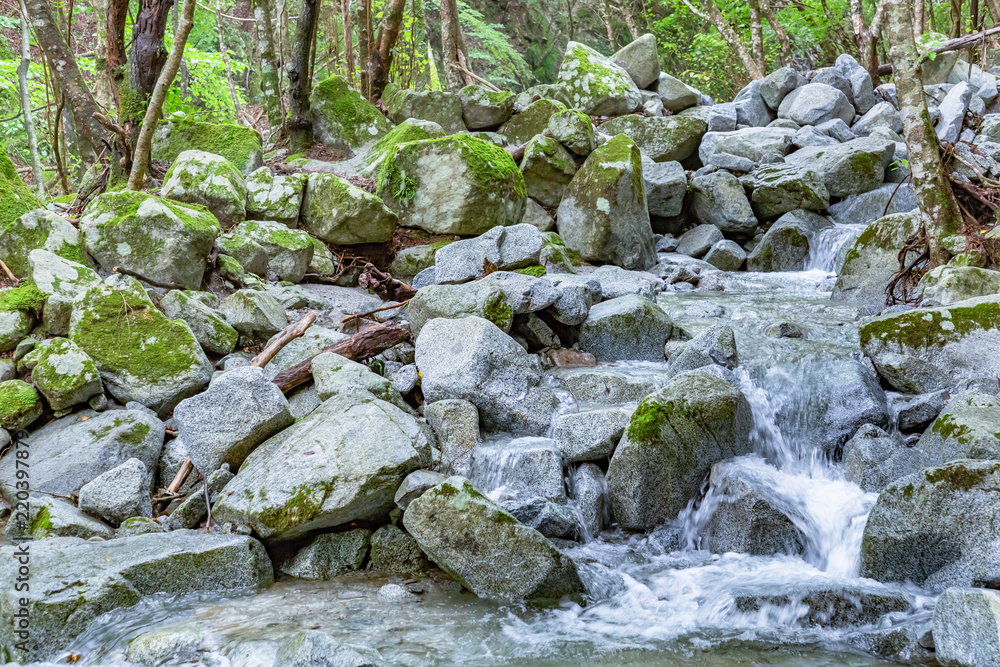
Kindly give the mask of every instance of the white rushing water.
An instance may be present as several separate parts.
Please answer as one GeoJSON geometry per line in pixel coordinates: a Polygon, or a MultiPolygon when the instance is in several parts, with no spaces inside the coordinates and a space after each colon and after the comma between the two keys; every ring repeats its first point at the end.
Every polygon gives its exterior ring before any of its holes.
{"type": "MultiPolygon", "coordinates": [[[[691,502],[675,521],[644,536],[607,531],[569,549],[587,589],[585,605],[570,601],[550,611],[501,605],[480,600],[439,579],[427,581],[419,603],[385,603],[375,593],[384,581],[362,576],[330,582],[283,581],[261,594],[239,597],[208,596],[147,602],[134,610],[114,612],[93,624],[69,649],[86,657],[80,664],[121,665],[130,640],[142,633],[194,632],[202,644],[214,647],[186,662],[180,657],[162,664],[271,665],[275,641],[305,627],[321,629],[350,645],[376,651],[385,664],[531,664],[804,665],[884,665],[852,648],[849,639],[879,614],[845,626],[824,615],[836,596],[853,602],[860,615],[866,595],[905,598],[913,607],[882,619],[879,629],[926,620],[934,601],[915,588],[884,585],[858,578],[860,547],[865,522],[876,497],[846,480],[831,454],[829,425],[820,412],[835,400],[837,375],[859,361],[854,308],[828,301],[837,256],[862,228],[837,224],[821,234],[803,273],[720,275],[723,291],[661,294],[658,300],[677,325],[694,335],[721,320],[735,329],[741,364],[736,375],[753,412],[752,453],[715,467],[712,482],[731,475],[750,481],[756,493],[792,523],[804,547],[795,553],[762,556],[709,552],[706,542],[713,515],[729,498],[707,480],[703,496],[691,502]],[[765,331],[778,321],[794,323],[805,333],[802,339],[768,337],[765,331]]],[[[509,472],[519,447],[538,447],[538,439],[521,439],[516,448],[488,448],[511,441],[499,436],[477,454],[477,484],[496,501],[516,498],[516,475],[509,472]]],[[[665,373],[665,364],[614,364],[618,372],[639,377],[665,373]]],[[[560,413],[589,409],[560,388],[560,413]]]]}

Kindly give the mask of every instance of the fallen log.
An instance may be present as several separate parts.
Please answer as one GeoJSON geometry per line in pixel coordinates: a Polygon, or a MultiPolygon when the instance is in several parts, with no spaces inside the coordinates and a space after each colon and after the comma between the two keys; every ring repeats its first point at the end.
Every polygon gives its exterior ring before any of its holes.
{"type": "Polygon", "coordinates": [[[381,271],[368,262],[358,279],[359,286],[371,290],[384,301],[406,301],[413,297],[417,291],[413,287],[393,278],[390,274],[381,271]]]}
{"type": "MultiPolygon", "coordinates": [[[[353,361],[362,361],[372,357],[408,339],[410,334],[407,328],[397,323],[383,323],[364,330],[322,350],[319,354],[331,352],[353,361]]],[[[285,393],[309,381],[312,376],[312,362],[316,354],[304,361],[277,374],[272,381],[285,393]]]]}
{"type": "Polygon", "coordinates": [[[274,358],[278,352],[290,342],[295,339],[302,336],[311,325],[315,322],[317,315],[316,311],[310,310],[302,319],[285,329],[273,342],[268,345],[257,355],[251,361],[251,366],[262,368],[274,358]]]}

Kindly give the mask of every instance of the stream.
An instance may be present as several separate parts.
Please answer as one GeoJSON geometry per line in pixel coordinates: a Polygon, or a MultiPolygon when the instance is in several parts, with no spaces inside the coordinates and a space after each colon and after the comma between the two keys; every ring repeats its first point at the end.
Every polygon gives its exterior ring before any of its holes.
{"type": "MultiPolygon", "coordinates": [[[[713,486],[674,521],[643,536],[611,530],[569,548],[587,590],[585,605],[567,601],[557,608],[535,609],[480,600],[441,575],[419,580],[415,601],[387,600],[378,590],[390,580],[360,573],[324,583],[283,578],[266,591],[150,599],[137,607],[98,617],[58,658],[78,653],[80,665],[125,665],[129,641],[140,635],[183,635],[203,649],[160,663],[270,667],[279,641],[300,629],[321,629],[349,646],[376,653],[381,665],[491,665],[495,664],[728,666],[733,665],[825,666],[894,664],[865,655],[850,638],[873,627],[839,627],[818,621],[803,598],[812,591],[843,588],[887,591],[907,597],[913,609],[884,616],[878,629],[926,623],[933,611],[934,597],[912,586],[890,586],[859,578],[860,544],[867,517],[876,497],[845,480],[834,455],[838,427],[866,409],[851,392],[838,392],[838,378],[862,362],[853,306],[829,301],[838,256],[864,226],[836,225],[814,243],[807,271],[788,273],[719,273],[717,291],[664,291],[656,299],[677,325],[692,336],[721,321],[734,328],[741,364],[735,373],[754,413],[753,454],[725,462],[754,483],[800,532],[805,546],[799,555],[711,554],[705,547],[705,531],[720,501],[713,486]],[[794,324],[803,332],[801,338],[767,336],[767,331],[779,321],[794,324]],[[741,598],[784,595],[787,601],[747,608],[741,598]]],[[[611,363],[619,373],[646,378],[666,372],[666,363],[611,363]]],[[[562,392],[561,412],[593,408],[562,392]]],[[[563,371],[550,371],[550,383],[559,389],[563,371]]],[[[502,468],[496,468],[491,484],[502,488],[502,468]]]]}

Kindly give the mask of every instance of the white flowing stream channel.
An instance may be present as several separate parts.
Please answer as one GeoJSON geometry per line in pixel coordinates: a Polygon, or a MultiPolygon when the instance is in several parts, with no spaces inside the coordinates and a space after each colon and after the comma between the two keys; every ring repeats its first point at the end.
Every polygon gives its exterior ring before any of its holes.
{"type": "MultiPolygon", "coordinates": [[[[428,581],[418,602],[380,601],[377,591],[387,580],[364,575],[320,583],[283,579],[265,592],[152,600],[99,618],[62,654],[80,653],[82,665],[125,665],[129,641],[143,633],[186,634],[203,650],[160,663],[270,667],[278,641],[303,628],[319,628],[351,646],[377,651],[383,665],[593,664],[722,665],[887,665],[859,649],[858,636],[895,627],[917,627],[929,619],[935,598],[911,586],[881,584],[859,578],[860,547],[866,519],[876,497],[847,481],[826,451],[839,434],[830,432],[855,410],[851,388],[837,383],[847,367],[861,363],[854,306],[829,301],[838,256],[863,227],[836,225],[816,240],[806,271],[774,274],[719,273],[719,291],[664,291],[656,299],[676,323],[693,336],[721,320],[735,329],[740,363],[736,373],[754,414],[753,454],[727,461],[798,529],[804,547],[798,555],[713,554],[705,548],[705,530],[721,501],[712,486],[673,522],[642,536],[612,530],[570,548],[586,586],[585,604],[567,603],[553,609],[534,609],[482,601],[440,578],[428,581]],[[912,608],[858,624],[824,623],[822,598],[828,591],[840,591],[840,600],[861,609],[860,591],[905,596],[912,608]],[[764,333],[777,322],[795,323],[805,334],[800,338],[773,338],[764,333]]],[[[612,363],[616,371],[637,376],[665,374],[666,364],[612,363]]],[[[588,409],[567,395],[560,411],[588,409]]],[[[560,388],[559,370],[549,380],[560,388]]]]}

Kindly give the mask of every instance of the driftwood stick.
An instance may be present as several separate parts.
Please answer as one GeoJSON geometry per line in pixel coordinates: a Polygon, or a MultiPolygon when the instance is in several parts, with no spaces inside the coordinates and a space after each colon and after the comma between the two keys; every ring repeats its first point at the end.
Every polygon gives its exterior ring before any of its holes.
{"type": "Polygon", "coordinates": [[[185,457],[177,473],[171,482],[165,490],[166,495],[171,496],[176,495],[178,490],[184,482],[187,477],[193,469],[193,463],[189,457],[185,457]]]}
{"type": "Polygon", "coordinates": [[[310,310],[302,319],[285,329],[274,342],[268,345],[257,355],[253,358],[250,365],[262,368],[273,359],[276,354],[291,341],[302,336],[311,325],[315,322],[317,315],[316,311],[310,310]]]}
{"type": "Polygon", "coordinates": [[[147,277],[135,271],[118,266],[114,266],[112,270],[114,272],[132,277],[147,283],[152,286],[164,289],[176,289],[183,290],[188,289],[183,285],[172,282],[161,282],[147,277]]]}
{"type": "Polygon", "coordinates": [[[0,259],[0,267],[9,280],[11,280],[15,285],[20,281],[12,272],[6,264],[0,259]]]}
{"type": "Polygon", "coordinates": [[[951,51],[960,50],[975,45],[989,36],[1000,33],[1000,26],[995,26],[986,30],[976,33],[948,40],[937,47],[931,49],[921,57],[921,62],[929,59],[928,54],[933,53],[937,54],[951,51]]]}
{"type": "Polygon", "coordinates": [[[364,317],[372,315],[377,313],[402,307],[408,304],[409,300],[375,309],[362,313],[358,313],[346,316],[342,320],[341,324],[345,324],[351,321],[359,320],[364,317]]]}
{"type": "Polygon", "coordinates": [[[475,74],[458,63],[451,63],[450,66],[454,68],[489,87],[496,92],[501,92],[500,88],[483,78],[475,74]]]}
{"type": "MultiPolygon", "coordinates": [[[[320,354],[330,352],[340,355],[352,361],[361,361],[375,356],[385,350],[408,339],[410,335],[407,328],[397,323],[383,323],[364,330],[323,350],[320,354]]],[[[317,354],[302,362],[277,374],[272,381],[285,393],[311,379],[312,375],[312,362],[317,354]]]]}
{"type": "Polygon", "coordinates": [[[381,271],[368,262],[358,279],[359,286],[371,290],[384,301],[406,301],[416,295],[417,290],[410,286],[394,278],[389,274],[381,271]]]}

